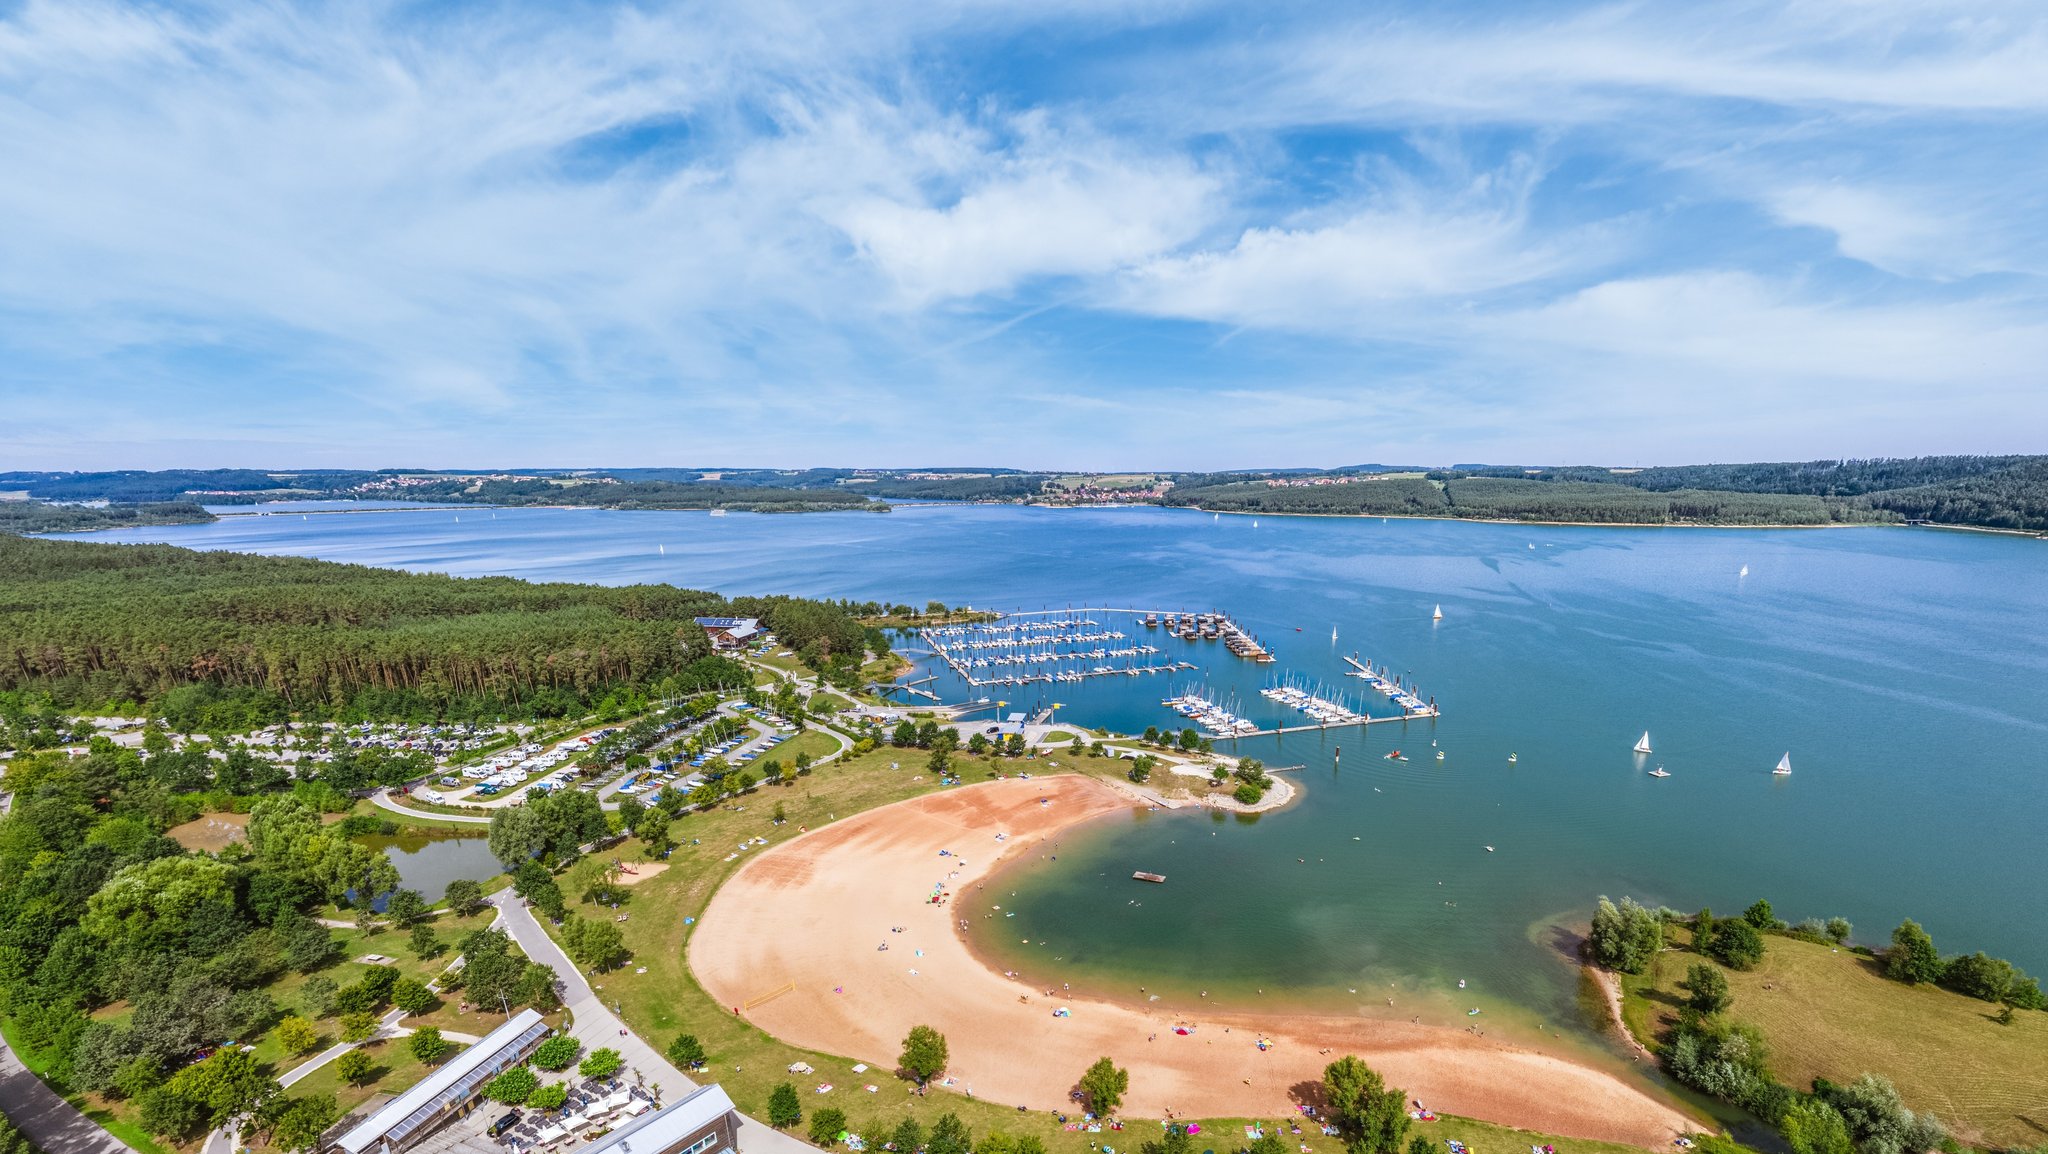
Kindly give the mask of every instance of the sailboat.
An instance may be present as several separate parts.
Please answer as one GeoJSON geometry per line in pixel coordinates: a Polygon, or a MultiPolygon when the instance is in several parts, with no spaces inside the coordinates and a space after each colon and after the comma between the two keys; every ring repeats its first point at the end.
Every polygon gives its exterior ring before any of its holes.
{"type": "Polygon", "coordinates": [[[658,544],[658,554],[665,556],[665,544],[658,544]]]}
{"type": "Polygon", "coordinates": [[[1513,764],[1517,763],[1518,759],[1518,755],[1515,753],[1511,753],[1508,759],[1508,763],[1513,764]]]}
{"type": "Polygon", "coordinates": [[[1255,518],[1252,526],[1255,530],[1258,527],[1259,523],[1257,519],[1255,518]]]}
{"type": "Polygon", "coordinates": [[[1789,755],[1789,751],[1783,755],[1773,771],[1773,775],[1787,776],[1791,774],[1792,770],[1789,755]]]}
{"type": "Polygon", "coordinates": [[[1439,621],[1443,619],[1444,616],[1442,612],[1440,604],[1435,607],[1433,614],[1433,620],[1439,621]]]}
{"type": "Polygon", "coordinates": [[[1745,577],[1749,575],[1749,568],[1745,563],[1741,568],[1738,575],[1740,577],[1745,577]]]}
{"type": "Polygon", "coordinates": [[[1336,627],[1333,627],[1331,640],[1334,645],[1338,639],[1338,631],[1336,627]]]}
{"type": "Polygon", "coordinates": [[[1660,765],[1648,773],[1651,777],[1666,778],[1672,776],[1660,765]]]}
{"type": "Polygon", "coordinates": [[[1646,730],[1633,747],[1634,752],[1640,754],[1648,754],[1652,752],[1652,748],[1650,740],[1650,736],[1646,730]]]}

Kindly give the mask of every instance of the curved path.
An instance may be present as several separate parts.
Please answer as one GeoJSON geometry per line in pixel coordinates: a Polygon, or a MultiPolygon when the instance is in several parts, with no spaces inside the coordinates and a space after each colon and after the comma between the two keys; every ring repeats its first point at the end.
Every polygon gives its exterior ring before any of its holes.
{"type": "Polygon", "coordinates": [[[4,1103],[6,1117],[39,1148],[49,1154],[133,1154],[129,1147],[107,1132],[46,1085],[22,1063],[4,1039],[0,1037],[0,1103],[4,1103]]]}
{"type": "Polygon", "coordinates": [[[1549,1133],[1657,1147],[1699,1127],[1678,1110],[1614,1075],[1550,1055],[1443,1027],[1344,1017],[1202,1014],[1195,1035],[1176,1036],[1170,1010],[1055,997],[993,972],[972,956],[953,922],[965,909],[984,910],[971,889],[1007,853],[1045,852],[1044,843],[1075,823],[1129,808],[1132,803],[1093,779],[1073,776],[1003,780],[921,797],[850,817],[761,853],[718,889],[689,943],[689,961],[706,990],[730,1007],[789,981],[797,988],[746,1013],[751,1022],[792,1043],[891,1066],[904,1033],[920,1022],[938,1028],[950,1041],[953,1074],[979,1098],[1037,1108],[1064,1108],[1078,1073],[1103,1054],[1133,1071],[1126,1107],[1131,1116],[1260,1117],[1292,1114],[1300,1086],[1316,1083],[1334,1054],[1356,1053],[1415,1098],[1440,1110],[1549,1133]],[[932,885],[942,878],[962,907],[931,905],[932,885]],[[1276,1044],[1264,1052],[1251,1044],[1262,1035],[1276,1044]],[[1071,1017],[1053,1017],[1057,1006],[1072,1006],[1071,1017]]]}

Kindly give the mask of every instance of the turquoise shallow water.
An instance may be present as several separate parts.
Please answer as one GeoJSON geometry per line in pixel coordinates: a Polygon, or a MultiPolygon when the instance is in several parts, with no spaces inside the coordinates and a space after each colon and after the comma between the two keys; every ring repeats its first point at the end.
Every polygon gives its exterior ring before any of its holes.
{"type": "MultiPolygon", "coordinates": [[[[1922,921],[1946,950],[1985,950],[2048,972],[2048,875],[2040,828],[2048,803],[2048,545],[2032,540],[1916,529],[1792,531],[1526,527],[1427,521],[1219,517],[1183,511],[910,506],[885,515],[727,516],[575,510],[425,511],[252,518],[97,535],[453,572],[609,582],[660,581],[713,589],[1027,608],[1096,604],[1225,609],[1277,649],[1280,664],[1258,668],[1206,647],[1207,674],[1177,677],[1264,706],[1255,689],[1282,671],[1345,689],[1340,654],[1353,652],[1411,674],[1446,710],[1440,721],[1263,740],[1249,749],[1274,765],[1303,765],[1304,803],[1249,824],[1184,813],[1110,822],[1069,839],[1057,863],[1028,871],[987,944],[1087,986],[1270,993],[1374,1003],[1387,996],[1443,1014],[1483,1005],[1555,1021],[1572,1015],[1574,975],[1556,961],[1542,926],[1586,911],[1597,894],[1727,912],[1767,895],[1783,917],[1844,915],[1876,942],[1904,915],[1922,921]],[[1628,749],[1645,728],[1657,749],[1646,763],[1628,749]],[[1130,882],[1133,868],[1169,874],[1165,887],[1130,882]],[[1775,779],[1768,769],[1789,750],[1796,773],[1775,779]]],[[[1054,696],[1068,717],[1131,730],[1169,722],[1163,677],[1013,692],[1020,706],[1054,696]]]]}

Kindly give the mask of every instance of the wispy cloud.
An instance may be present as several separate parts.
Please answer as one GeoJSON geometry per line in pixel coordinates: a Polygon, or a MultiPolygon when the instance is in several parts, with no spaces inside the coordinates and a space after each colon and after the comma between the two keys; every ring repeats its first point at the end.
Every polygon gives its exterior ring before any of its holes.
{"type": "Polygon", "coordinates": [[[179,7],[31,0],[0,19],[0,407],[0,459],[28,465],[597,460],[891,461],[928,455],[896,435],[904,411],[970,412],[957,452],[1017,464],[1198,466],[1372,457],[1598,458],[1654,445],[1667,457],[2038,446],[2048,427],[2042,380],[2048,205],[2032,161],[2048,138],[2048,14],[2026,2],[1839,0],[1672,5],[1247,10],[1203,3],[890,5],[881,3],[449,7],[272,3],[179,7]],[[1225,445],[1201,433],[1221,419],[1240,432],[1225,445]]]}

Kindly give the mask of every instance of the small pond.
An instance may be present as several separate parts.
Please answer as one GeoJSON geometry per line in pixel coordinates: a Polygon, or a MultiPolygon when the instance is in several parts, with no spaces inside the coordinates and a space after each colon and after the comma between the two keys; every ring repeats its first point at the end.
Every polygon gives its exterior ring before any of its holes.
{"type": "MultiPolygon", "coordinates": [[[[487,836],[455,831],[427,831],[409,830],[401,834],[368,836],[361,839],[362,843],[385,854],[397,867],[402,887],[418,891],[431,903],[439,900],[449,882],[460,879],[485,882],[504,871],[490,851],[487,836]]],[[[374,907],[382,911],[388,898],[379,898],[374,907]]]]}

